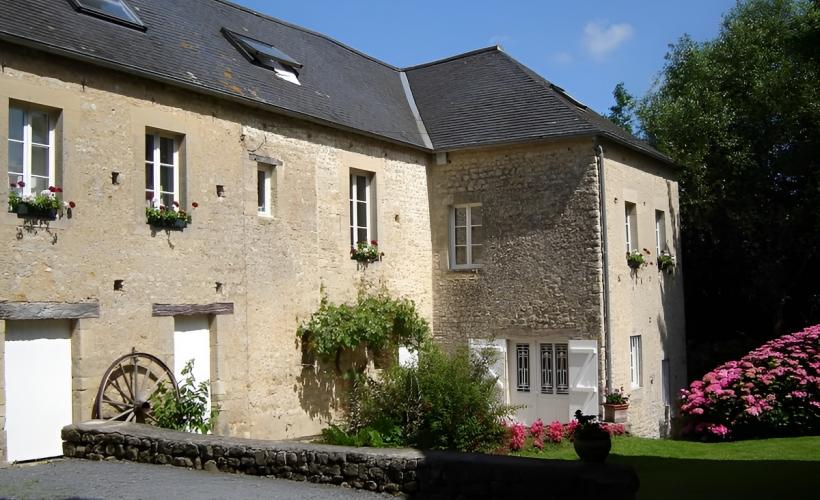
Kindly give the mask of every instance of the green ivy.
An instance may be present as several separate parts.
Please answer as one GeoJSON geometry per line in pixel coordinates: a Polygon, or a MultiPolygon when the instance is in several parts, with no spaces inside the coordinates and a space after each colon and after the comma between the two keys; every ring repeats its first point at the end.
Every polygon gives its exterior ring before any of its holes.
{"type": "Polygon", "coordinates": [[[365,347],[373,351],[393,348],[399,345],[406,345],[417,348],[425,344],[429,336],[429,327],[427,321],[418,314],[414,302],[408,299],[399,299],[391,297],[386,291],[371,295],[360,293],[356,303],[352,305],[331,303],[324,295],[321,301],[319,309],[305,322],[298,329],[297,336],[307,343],[308,348],[325,361],[336,358],[342,351],[365,347]]]}

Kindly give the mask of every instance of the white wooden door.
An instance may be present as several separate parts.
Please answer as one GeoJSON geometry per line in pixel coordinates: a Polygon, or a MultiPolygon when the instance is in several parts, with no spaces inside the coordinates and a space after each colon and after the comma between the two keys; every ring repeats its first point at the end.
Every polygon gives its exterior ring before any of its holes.
{"type": "Polygon", "coordinates": [[[584,415],[599,415],[598,384],[598,351],[597,340],[570,340],[569,345],[569,370],[570,386],[569,419],[574,418],[575,411],[580,409],[584,415]]]}
{"type": "MultiPolygon", "coordinates": [[[[192,374],[197,384],[210,379],[210,335],[209,320],[207,316],[182,316],[175,318],[174,349],[174,374],[178,382],[182,384],[182,370],[187,362],[193,358],[194,362],[192,374]]],[[[208,408],[210,411],[210,402],[208,408]]]]}
{"type": "Polygon", "coordinates": [[[48,458],[62,455],[61,428],[72,423],[72,397],[70,324],[66,321],[50,320],[31,321],[7,321],[5,345],[5,378],[7,457],[8,462],[48,458]]]}
{"type": "Polygon", "coordinates": [[[507,341],[509,403],[520,407],[516,412],[516,420],[529,424],[540,418],[545,424],[557,420],[566,423],[569,404],[568,344],[564,342],[554,342],[546,340],[512,340],[507,341]]]}

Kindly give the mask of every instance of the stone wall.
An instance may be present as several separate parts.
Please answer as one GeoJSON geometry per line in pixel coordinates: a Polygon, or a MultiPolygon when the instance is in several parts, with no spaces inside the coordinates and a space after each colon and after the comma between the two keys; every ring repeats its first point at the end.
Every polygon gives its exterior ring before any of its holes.
{"type": "Polygon", "coordinates": [[[597,176],[592,142],[588,140],[534,145],[451,152],[446,164],[431,165],[430,193],[433,252],[434,331],[437,338],[449,343],[465,342],[467,338],[501,338],[555,335],[564,339],[599,339],[601,332],[601,297],[600,226],[598,217],[597,176]],[[449,216],[454,204],[481,203],[485,249],[485,264],[477,270],[452,270],[449,242],[449,216]]]}
{"type": "MultiPolygon", "coordinates": [[[[71,303],[94,301],[99,304],[99,317],[73,320],[71,325],[73,421],[89,420],[99,381],[111,362],[133,348],[156,355],[173,368],[175,317],[152,316],[152,304],[233,304],[233,314],[209,316],[213,399],[221,406],[218,433],[247,437],[282,438],[315,434],[335,413],[340,389],[334,373],[303,365],[295,334],[298,324],[318,307],[322,287],[333,302],[354,299],[361,282],[385,285],[395,295],[413,298],[426,319],[432,316],[427,177],[427,153],[204,96],[113,71],[0,42],[0,158],[7,158],[8,109],[13,102],[45,107],[58,116],[56,150],[59,178],[66,199],[77,202],[71,217],[27,229],[15,215],[0,209],[0,237],[5,249],[0,258],[0,301],[71,303]],[[145,220],[145,131],[164,131],[182,139],[183,205],[198,202],[191,224],[182,231],[151,230],[145,220]],[[371,172],[377,187],[375,225],[385,259],[364,268],[349,258],[349,175],[351,170],[371,172]],[[277,159],[274,171],[272,216],[257,215],[256,168],[250,154],[277,159]],[[121,290],[114,289],[114,280],[124,280],[121,290]],[[216,185],[224,186],[224,196],[217,196],[216,185]]],[[[0,354],[0,428],[5,428],[3,358],[0,354]]],[[[0,183],[0,200],[7,200],[8,182],[0,183]]],[[[0,461],[4,444],[4,430],[0,432],[0,461]]],[[[0,320],[0,353],[5,338],[0,320]]]]}
{"type": "Polygon", "coordinates": [[[97,460],[125,460],[225,472],[256,475],[332,484],[389,493],[405,493],[417,498],[519,499],[532,497],[579,500],[605,498],[616,500],[635,499],[639,480],[631,467],[615,464],[587,464],[576,461],[547,460],[447,452],[425,452],[409,449],[379,449],[342,447],[295,442],[273,442],[182,433],[139,424],[93,421],[63,428],[64,456],[97,460]]]}

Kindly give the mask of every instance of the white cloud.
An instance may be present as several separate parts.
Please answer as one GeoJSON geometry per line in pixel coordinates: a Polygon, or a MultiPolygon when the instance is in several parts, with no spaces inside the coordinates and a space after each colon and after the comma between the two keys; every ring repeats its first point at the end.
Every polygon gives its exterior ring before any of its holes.
{"type": "Polygon", "coordinates": [[[562,51],[552,54],[551,59],[555,62],[561,64],[567,64],[573,62],[574,58],[569,52],[562,51]]]}
{"type": "Polygon", "coordinates": [[[634,30],[629,23],[611,24],[594,21],[588,23],[584,28],[583,45],[592,56],[599,59],[610,53],[623,43],[632,37],[634,30]]]}

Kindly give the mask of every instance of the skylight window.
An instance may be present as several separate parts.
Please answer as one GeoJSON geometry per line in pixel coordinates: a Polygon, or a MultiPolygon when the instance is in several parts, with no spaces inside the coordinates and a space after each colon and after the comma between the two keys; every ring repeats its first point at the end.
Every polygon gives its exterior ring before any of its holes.
{"type": "Polygon", "coordinates": [[[146,28],[134,11],[126,4],[125,0],[69,0],[77,11],[110,21],[138,29],[145,30],[146,28]]]}
{"type": "Polygon", "coordinates": [[[280,78],[295,84],[300,85],[297,69],[302,69],[303,65],[282,51],[266,43],[231,31],[223,28],[223,33],[228,39],[249,61],[267,68],[273,70],[276,76],[280,78]]]}

